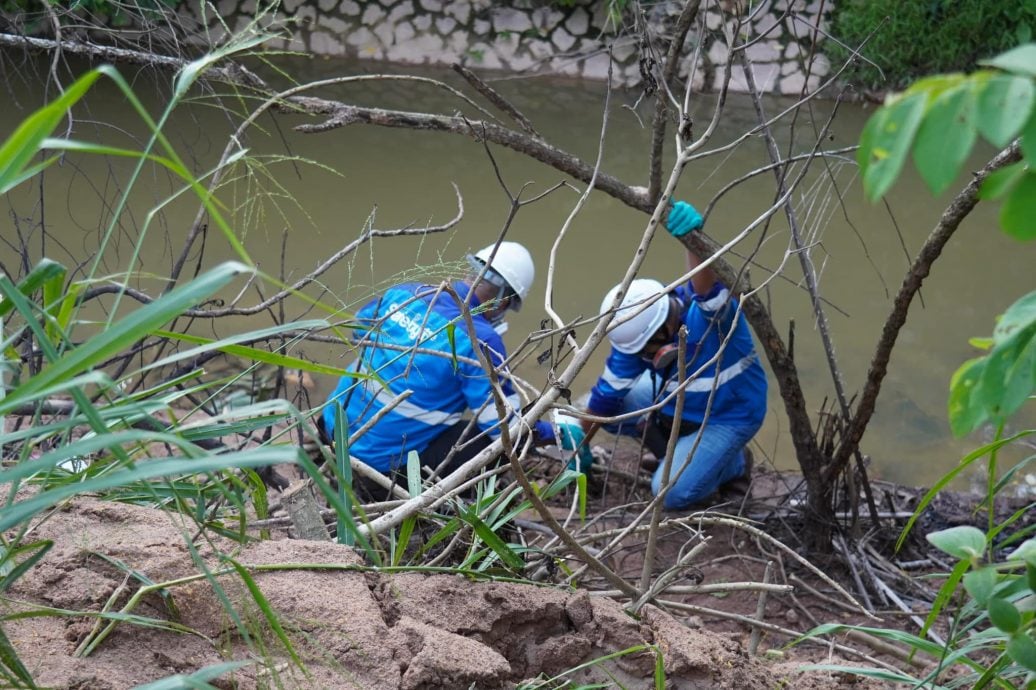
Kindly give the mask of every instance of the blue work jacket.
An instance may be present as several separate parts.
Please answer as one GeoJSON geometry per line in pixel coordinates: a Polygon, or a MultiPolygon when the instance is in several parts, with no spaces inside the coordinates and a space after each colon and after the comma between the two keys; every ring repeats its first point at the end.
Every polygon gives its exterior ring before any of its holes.
{"type": "MultiPolygon", "coordinates": [[[[357,440],[350,440],[348,453],[383,473],[405,464],[409,450],[423,451],[435,438],[462,419],[468,410],[473,411],[478,428],[494,437],[498,435],[500,420],[492,397],[490,380],[477,361],[476,345],[482,348],[495,368],[501,366],[506,356],[503,342],[489,321],[481,314],[472,314],[476,339],[471,338],[460,306],[451,294],[425,284],[408,283],[395,286],[364,306],[357,315],[359,326],[355,332],[360,357],[351,367],[355,372],[380,377],[363,381],[343,375],[322,414],[326,430],[334,438],[336,403],[343,406],[350,437],[399,394],[410,389],[413,394],[388,412],[357,440]],[[414,348],[442,353],[448,356],[417,352],[414,348]]],[[[520,401],[509,380],[501,376],[501,386],[511,414],[519,410],[520,401]]],[[[451,285],[463,301],[468,299],[469,286],[461,280],[451,285]]],[[[479,301],[471,295],[469,308],[473,311],[479,307],[479,301]]]]}
{"type": "MultiPolygon", "coordinates": [[[[709,397],[714,387],[716,391],[709,418],[710,422],[718,424],[760,424],[765,416],[767,397],[767,379],[755,350],[749,329],[743,315],[736,312],[737,302],[726,287],[717,282],[708,295],[701,297],[687,286],[678,287],[672,294],[682,301],[681,321],[687,328],[687,377],[695,377],[686,388],[682,419],[699,424],[704,421],[709,397]],[[732,328],[732,334],[720,359],[714,363],[704,366],[719,350],[723,341],[732,328]]],[[[664,371],[655,371],[651,362],[635,354],[628,354],[612,349],[606,361],[605,369],[592,390],[588,408],[591,413],[601,416],[614,416],[620,413],[623,399],[643,373],[650,371],[656,386],[656,400],[677,389],[678,367],[676,361],[664,371]]],[[[662,414],[673,418],[676,400],[675,395],[661,410],[662,414]]]]}

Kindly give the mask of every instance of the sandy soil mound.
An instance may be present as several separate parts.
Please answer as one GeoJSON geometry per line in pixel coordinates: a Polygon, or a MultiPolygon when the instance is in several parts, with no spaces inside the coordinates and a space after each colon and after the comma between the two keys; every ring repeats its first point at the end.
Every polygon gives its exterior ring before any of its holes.
{"type": "MultiPolygon", "coordinates": [[[[746,655],[739,642],[725,635],[689,629],[659,609],[646,608],[639,621],[627,615],[616,602],[579,592],[499,582],[479,582],[453,575],[370,572],[350,549],[329,543],[292,540],[258,542],[241,548],[228,541],[195,540],[194,554],[186,545],[197,532],[191,525],[176,525],[165,512],[80,498],[33,529],[32,538],[54,542],[47,556],[13,588],[5,605],[9,612],[48,606],[67,613],[5,622],[4,629],[39,685],[60,688],[123,688],[234,659],[252,662],[216,682],[223,687],[376,688],[512,688],[527,679],[549,677],[603,656],[643,644],[660,649],[668,688],[699,689],[797,687],[837,687],[797,677],[746,655]],[[231,572],[214,577],[183,581],[141,598],[128,614],[177,623],[191,631],[179,633],[122,620],[85,658],[73,654],[79,645],[96,639],[97,620],[77,613],[122,610],[144,582],[162,583],[198,575],[197,558],[214,573],[227,570],[217,553],[228,553],[248,568],[306,669],[294,663],[240,576],[231,572]],[[265,571],[254,567],[278,564],[281,568],[265,571]]],[[[654,687],[655,652],[647,650],[618,656],[567,676],[575,682],[619,682],[630,688],[654,687]]]]}

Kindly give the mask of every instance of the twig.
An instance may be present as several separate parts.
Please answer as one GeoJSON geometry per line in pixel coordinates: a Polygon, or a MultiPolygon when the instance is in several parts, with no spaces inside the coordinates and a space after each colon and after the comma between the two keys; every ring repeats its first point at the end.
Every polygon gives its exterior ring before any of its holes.
{"type": "MultiPolygon", "coordinates": [[[[748,626],[757,626],[767,631],[795,639],[802,637],[800,632],[770,623],[759,621],[743,615],[685,603],[666,600],[661,600],[659,603],[671,608],[688,612],[742,623],[748,626]]],[[[897,668],[889,664],[848,646],[833,642],[821,642],[817,640],[804,640],[804,641],[829,646],[839,652],[860,658],[889,670],[899,672],[897,668]]]]}
{"type": "MultiPolygon", "coordinates": [[[[501,424],[499,441],[502,449],[509,461],[512,469],[527,498],[551,530],[578,556],[590,567],[610,583],[629,595],[636,594],[636,589],[588,552],[558,523],[529,480],[516,454],[511,441],[511,430],[506,424],[501,424]]],[[[494,403],[501,422],[510,416],[496,371],[483,348],[476,348],[484,370],[491,381],[494,403]]],[[[449,292],[459,305],[463,305],[461,312],[470,337],[474,343],[478,341],[470,310],[452,287],[448,285],[444,289],[449,292]]]]}
{"type": "MultiPolygon", "coordinates": [[[[727,582],[697,585],[675,585],[667,587],[665,591],[672,594],[720,594],[744,591],[758,591],[779,594],[787,594],[794,591],[794,587],[790,585],[770,584],[758,582],[727,582]]],[[[622,598],[623,594],[618,590],[595,590],[588,593],[592,597],[622,598]]]]}
{"type": "MultiPolygon", "coordinates": [[[[761,638],[762,629],[759,625],[754,625],[750,637],[748,648],[748,652],[750,656],[756,656],[761,638]]],[[[758,622],[764,622],[765,611],[767,596],[769,590],[764,588],[760,592],[755,617],[758,622]]],[[[762,583],[764,585],[769,585],[772,573],[773,561],[766,563],[762,583]]]]}
{"type": "MultiPolygon", "coordinates": [[[[851,413],[844,389],[843,377],[835,356],[835,350],[826,313],[819,297],[820,292],[815,267],[803,242],[797,216],[791,200],[785,202],[785,212],[810,297],[817,328],[821,338],[843,420],[850,420],[851,413]]],[[[768,124],[761,98],[755,84],[753,67],[746,51],[742,51],[740,55],[745,76],[771,161],[776,164],[781,158],[779,149],[768,124]]],[[[857,447],[855,455],[873,522],[877,522],[877,510],[868,480],[862,456],[857,447]]],[[[787,191],[786,172],[781,168],[773,168],[779,195],[787,191]]],[[[837,110],[837,106],[817,139],[822,140],[837,110]]],[[[812,161],[811,157],[804,165],[806,169],[812,161]]]]}
{"type": "Polygon", "coordinates": [[[702,538],[688,553],[681,558],[679,562],[660,576],[652,587],[645,589],[643,594],[630,608],[631,613],[637,614],[644,605],[653,599],[656,599],[658,594],[665,590],[668,584],[706,548],[709,542],[709,538],[702,538]]]}
{"type": "Polygon", "coordinates": [[[858,592],[865,603],[868,610],[873,611],[874,607],[871,601],[868,593],[863,583],[858,570],[850,552],[846,545],[844,540],[840,535],[836,535],[833,540],[837,547],[841,550],[844,559],[849,568],[858,592]]]}
{"type": "Polygon", "coordinates": [[[459,74],[475,89],[494,105],[509,116],[526,132],[537,137],[541,137],[531,123],[517,108],[475,74],[459,63],[454,63],[451,68],[459,74]]]}
{"type": "MultiPolygon", "coordinates": [[[[688,332],[686,325],[681,325],[678,334],[678,377],[677,382],[679,386],[673,414],[673,423],[670,430],[663,466],[662,482],[658,492],[660,500],[655,501],[651,517],[640,584],[640,589],[646,594],[649,590],[650,577],[654,562],[658,533],[658,526],[661,519],[665,495],[668,491],[672,481],[671,472],[676,446],[678,441],[685,400],[685,388],[681,385],[686,381],[687,373],[686,353],[688,332]]],[[[692,454],[687,460],[686,465],[691,463],[692,454]]],[[[639,609],[641,602],[634,609],[639,609]]]]}

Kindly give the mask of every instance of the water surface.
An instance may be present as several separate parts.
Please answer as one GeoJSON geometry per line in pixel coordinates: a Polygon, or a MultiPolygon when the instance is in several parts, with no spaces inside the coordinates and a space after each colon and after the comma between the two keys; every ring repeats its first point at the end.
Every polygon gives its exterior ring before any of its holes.
{"type": "MultiPolygon", "coordinates": [[[[457,135],[355,126],[310,136],[291,131],[307,118],[280,114],[264,116],[244,140],[251,153],[265,158],[273,177],[237,178],[220,192],[247,250],[266,272],[298,278],[359,235],[367,222],[384,229],[442,223],[456,214],[454,183],[463,194],[465,217],[453,231],[428,237],[378,238],[321,277],[322,299],[350,310],[382,284],[404,275],[441,272],[501,233],[512,194],[527,200],[571,179],[513,152],[457,135]]],[[[928,483],[954,465],[979,439],[953,440],[944,414],[950,374],[973,353],[967,338],[991,334],[994,316],[1033,286],[1034,246],[1014,243],[997,230],[996,207],[984,203],[964,222],[936,265],[902,332],[874,418],[862,444],[877,476],[900,482],[928,483]]],[[[882,205],[864,201],[850,155],[815,163],[794,197],[797,215],[811,247],[848,395],[859,392],[883,323],[909,263],[952,195],[934,199],[910,170],[882,205]]],[[[0,259],[14,273],[19,262],[12,249],[20,235],[27,238],[33,260],[43,253],[72,266],[92,262],[111,213],[110,204],[131,169],[131,162],[72,156],[45,174],[46,195],[27,185],[7,197],[0,259]],[[35,228],[42,219],[51,234],[46,239],[35,228]]],[[[558,253],[553,304],[565,321],[596,313],[604,293],[621,278],[648,218],[597,191],[572,222],[558,253]]],[[[794,319],[796,360],[812,413],[834,403],[833,389],[784,215],[780,213],[736,248],[744,256],[762,244],[750,273],[755,284],[767,283],[765,298],[782,333],[794,319]]],[[[195,205],[186,197],[166,205],[139,242],[147,212],[176,187],[166,174],[147,168],[133,206],[104,250],[101,273],[119,273],[135,260],[143,275],[135,283],[152,290],[169,268],[194,217],[195,205]]],[[[603,85],[551,79],[507,79],[494,82],[552,143],[592,161],[598,149],[606,94],[603,85]]],[[[576,182],[520,209],[507,235],[529,247],[537,261],[538,281],[525,309],[513,318],[507,338],[513,347],[541,323],[548,252],[584,187],[576,182]]],[[[609,105],[602,169],[632,184],[646,185],[649,107],[632,108],[638,94],[614,91],[609,105]]],[[[368,81],[323,88],[314,94],[377,107],[482,116],[442,89],[407,81],[368,81]]],[[[167,130],[181,154],[203,172],[220,156],[233,123],[208,97],[176,112],[167,130]]],[[[676,195],[704,208],[724,185],[769,162],[761,141],[756,136],[737,148],[693,163],[685,169],[676,195]]],[[[102,82],[85,100],[73,127],[76,137],[138,147],[145,132],[114,88],[102,82]]],[[[765,211],[776,195],[771,174],[754,177],[718,200],[705,231],[722,243],[765,211]]],[[[796,466],[781,402],[771,381],[770,415],[756,441],[782,469],[796,466]]],[[[9,77],[13,106],[0,111],[0,133],[10,133],[17,120],[42,101],[38,64],[9,77]]],[[[684,271],[683,247],[664,235],[652,243],[641,275],[669,280],[684,271]]],[[[731,95],[709,149],[732,142],[757,121],[749,99],[731,95]]],[[[377,66],[339,61],[298,59],[281,66],[301,80],[363,74],[377,66]]],[[[855,144],[869,110],[844,103],[822,145],[831,151],[855,144]]],[[[798,117],[792,152],[809,151],[835,105],[824,101],[798,117]]],[[[145,72],[135,75],[134,87],[156,113],[168,85],[145,72]]],[[[193,254],[191,265],[209,265],[233,255],[212,229],[204,254],[193,254]]],[[[308,343],[295,353],[334,364],[345,364],[343,349],[308,343]]],[[[695,96],[696,133],[704,131],[713,106],[712,96],[695,96]]],[[[577,395],[591,386],[604,358],[601,352],[576,383],[577,395]]],[[[547,373],[530,359],[520,373],[541,386],[547,373]]],[[[237,319],[233,327],[258,328],[270,324],[269,314],[237,319]]],[[[421,70],[420,74],[464,87],[449,71],[421,70]]],[[[285,308],[287,318],[317,315],[294,301],[285,308]]],[[[194,324],[200,332],[227,333],[227,325],[194,324]]],[[[786,119],[776,134],[787,152],[790,138],[786,119]]],[[[767,98],[767,112],[776,113],[791,103],[767,98]]],[[[319,378],[317,396],[323,398],[335,382],[319,378]]],[[[992,152],[983,150],[972,163],[977,169],[992,152]]],[[[1036,423],[1031,412],[1017,423],[1036,423]]]]}

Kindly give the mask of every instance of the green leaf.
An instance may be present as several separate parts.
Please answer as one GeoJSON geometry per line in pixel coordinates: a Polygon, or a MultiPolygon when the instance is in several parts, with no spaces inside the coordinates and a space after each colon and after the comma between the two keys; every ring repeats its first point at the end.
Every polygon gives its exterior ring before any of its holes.
{"type": "Polygon", "coordinates": [[[959,526],[927,534],[926,538],[933,546],[950,555],[962,560],[972,560],[980,557],[985,550],[986,542],[984,532],[972,526],[959,526]]]}
{"type": "Polygon", "coordinates": [[[453,322],[449,322],[445,328],[445,333],[450,347],[451,361],[454,373],[458,372],[458,364],[455,339],[456,335],[456,324],[453,322]]]}
{"type": "Polygon", "coordinates": [[[1030,591],[1036,593],[1036,567],[1033,563],[1027,562],[1026,565],[1027,581],[1030,591]]]}
{"type": "Polygon", "coordinates": [[[979,388],[986,363],[985,358],[975,358],[964,362],[951,377],[950,394],[948,401],[948,416],[951,430],[956,437],[962,437],[968,434],[988,419],[988,414],[983,406],[976,404],[975,391],[979,388]]]}
{"type": "Polygon", "coordinates": [[[98,70],[94,70],[81,77],[67,89],[58,99],[36,111],[22,122],[0,148],[0,194],[4,194],[27,177],[23,173],[25,168],[38,152],[41,143],[51,135],[68,111],[86,92],[103,73],[98,70]]]}
{"type": "Polygon", "coordinates": [[[978,88],[977,97],[976,124],[980,133],[996,147],[1003,148],[1019,134],[1033,111],[1033,105],[1036,100],[1036,87],[1030,78],[1021,76],[995,75],[988,79],[975,82],[978,88]]]}
{"type": "Polygon", "coordinates": [[[993,338],[980,338],[976,337],[968,339],[968,344],[977,349],[986,350],[990,350],[994,344],[993,338]]]}
{"type": "Polygon", "coordinates": [[[518,572],[522,572],[525,566],[524,560],[487,525],[479,517],[473,509],[466,511],[460,515],[461,519],[470,525],[476,533],[504,562],[508,567],[518,572]]]}
{"type": "MultiPolygon", "coordinates": [[[[63,280],[67,269],[59,263],[48,259],[43,259],[17,284],[16,288],[22,295],[29,297],[41,287],[45,287],[56,280],[63,280]]],[[[14,307],[14,302],[10,299],[3,299],[0,295],[0,317],[6,316],[14,307]]]]}
{"type": "Polygon", "coordinates": [[[1016,300],[1000,318],[993,334],[993,346],[988,356],[965,362],[952,377],[948,410],[951,427],[955,435],[961,436],[970,432],[990,418],[1002,421],[1015,412],[1036,389],[1036,291],[1016,300]]]}
{"type": "Polygon", "coordinates": [[[1027,170],[1027,165],[1023,160],[995,171],[988,176],[981,184],[978,196],[983,200],[996,200],[1011,192],[1017,183],[1023,179],[1027,170]]]}
{"type": "Polygon", "coordinates": [[[992,66],[1008,72],[1036,77],[1036,44],[1031,43],[1015,48],[988,60],[979,61],[979,64],[992,66]]]}
{"type": "Polygon", "coordinates": [[[974,570],[966,574],[963,578],[963,584],[966,590],[972,597],[977,602],[984,607],[988,602],[997,582],[997,574],[995,568],[989,566],[985,566],[974,570]]]}
{"type": "Polygon", "coordinates": [[[997,597],[992,597],[987,604],[987,608],[990,619],[994,626],[1003,631],[1010,634],[1015,633],[1021,626],[1021,615],[1017,608],[1011,603],[1004,599],[997,597]]]}
{"type": "Polygon", "coordinates": [[[861,137],[860,148],[857,155],[868,199],[875,202],[884,195],[899,175],[913,142],[914,136],[921,122],[928,97],[928,93],[918,92],[901,98],[890,105],[882,107],[870,118],[861,137]]]}
{"type": "Polygon", "coordinates": [[[1021,147],[1025,160],[1030,166],[1036,159],[1036,113],[1033,113],[1023,128],[1021,135],[1021,147]]]}
{"type": "Polygon", "coordinates": [[[938,96],[931,105],[919,126],[913,152],[914,161],[921,175],[934,194],[939,195],[952,183],[969,154],[976,139],[975,118],[975,95],[969,84],[963,84],[938,96]]]}
{"type": "Polygon", "coordinates": [[[1017,663],[1032,672],[1036,672],[1036,643],[1028,633],[1021,633],[1012,636],[1006,647],[1007,654],[1017,663]]]}
{"type": "Polygon", "coordinates": [[[1022,560],[1036,567],[1036,538],[1032,538],[1025,541],[1008,556],[1008,560],[1022,560]]]}
{"type": "Polygon", "coordinates": [[[1005,200],[1000,212],[1000,223],[1005,233],[1014,238],[1021,241],[1036,239],[1036,173],[1030,169],[1013,187],[1005,200]]]}

